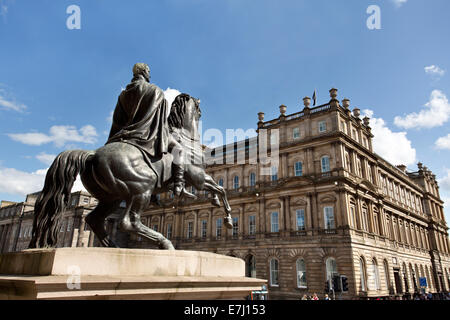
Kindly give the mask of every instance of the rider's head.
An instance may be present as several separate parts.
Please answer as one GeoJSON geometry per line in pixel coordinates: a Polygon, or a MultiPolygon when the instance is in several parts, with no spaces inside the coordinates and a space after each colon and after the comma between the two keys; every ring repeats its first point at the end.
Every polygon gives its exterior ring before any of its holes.
{"type": "Polygon", "coordinates": [[[148,65],[144,63],[136,63],[133,68],[133,75],[135,76],[142,75],[149,83],[150,79],[150,69],[148,65]]]}

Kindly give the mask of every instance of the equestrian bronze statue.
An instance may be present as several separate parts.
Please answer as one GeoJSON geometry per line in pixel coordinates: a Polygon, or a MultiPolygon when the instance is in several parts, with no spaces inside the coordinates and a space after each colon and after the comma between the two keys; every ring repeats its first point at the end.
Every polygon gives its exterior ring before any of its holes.
{"type": "Polygon", "coordinates": [[[162,249],[174,250],[170,240],[141,223],[141,214],[155,199],[156,194],[173,191],[177,202],[182,198],[195,198],[185,189],[186,184],[192,186],[197,190],[205,190],[211,192],[213,205],[220,206],[219,196],[223,203],[225,212],[224,223],[227,228],[232,228],[231,211],[224,188],[218,185],[205,171],[205,161],[198,128],[201,112],[198,99],[185,94],[177,95],[170,109],[160,87],[150,83],[150,70],[146,64],[138,63],[133,67],[133,79],[119,97],[113,117],[113,122],[108,141],[104,146],[94,151],[74,150],[64,151],[58,155],[47,172],[44,187],[35,204],[32,238],[28,248],[56,247],[62,213],[68,204],[73,184],[79,173],[85,189],[99,201],[97,207],[85,217],[85,221],[100,241],[101,245],[107,247],[117,247],[104,229],[104,221],[125,200],[126,206],[118,227],[123,231],[147,238],[162,249]]]}

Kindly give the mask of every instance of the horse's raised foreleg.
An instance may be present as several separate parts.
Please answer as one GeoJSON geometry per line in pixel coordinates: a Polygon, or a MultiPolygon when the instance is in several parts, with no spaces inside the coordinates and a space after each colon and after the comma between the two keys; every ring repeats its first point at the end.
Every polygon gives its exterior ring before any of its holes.
{"type": "Polygon", "coordinates": [[[230,229],[232,228],[231,207],[228,201],[226,194],[225,189],[216,183],[212,177],[208,175],[205,175],[205,178],[204,189],[209,190],[212,192],[216,195],[218,194],[220,198],[221,198],[224,205],[224,208],[226,215],[224,218],[224,223],[227,228],[230,229]]]}
{"type": "Polygon", "coordinates": [[[101,200],[94,210],[89,213],[85,218],[86,222],[94,233],[98,238],[102,246],[107,247],[118,247],[110,238],[104,227],[104,222],[106,217],[112,213],[115,208],[119,205],[120,201],[108,202],[102,202],[101,200]]]}
{"type": "Polygon", "coordinates": [[[170,240],[164,237],[161,233],[157,232],[142,224],[141,219],[141,214],[143,210],[147,207],[150,201],[151,194],[152,193],[148,192],[140,195],[133,196],[131,200],[127,202],[127,207],[122,219],[120,225],[121,230],[126,232],[133,233],[146,238],[158,245],[160,249],[175,250],[170,240]]]}

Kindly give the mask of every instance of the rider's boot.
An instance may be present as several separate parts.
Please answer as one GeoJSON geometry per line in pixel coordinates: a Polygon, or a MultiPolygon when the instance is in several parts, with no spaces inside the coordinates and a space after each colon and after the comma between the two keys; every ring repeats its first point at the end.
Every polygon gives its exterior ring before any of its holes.
{"type": "Polygon", "coordinates": [[[173,165],[174,185],[174,192],[175,196],[180,198],[185,197],[194,199],[198,198],[195,195],[189,192],[185,189],[184,172],[184,168],[181,166],[174,164],[173,165]]]}

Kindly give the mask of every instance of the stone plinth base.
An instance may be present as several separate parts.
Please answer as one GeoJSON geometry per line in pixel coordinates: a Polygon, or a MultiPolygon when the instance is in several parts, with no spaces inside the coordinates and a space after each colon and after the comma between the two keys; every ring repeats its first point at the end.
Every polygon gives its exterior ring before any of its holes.
{"type": "Polygon", "coordinates": [[[252,291],[261,289],[267,280],[245,278],[245,262],[240,259],[206,252],[192,251],[173,251],[103,248],[60,248],[56,249],[37,249],[0,255],[0,299],[165,299],[243,299],[252,291]]]}

